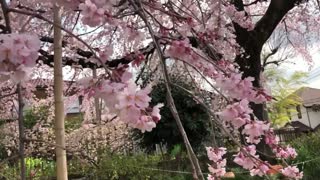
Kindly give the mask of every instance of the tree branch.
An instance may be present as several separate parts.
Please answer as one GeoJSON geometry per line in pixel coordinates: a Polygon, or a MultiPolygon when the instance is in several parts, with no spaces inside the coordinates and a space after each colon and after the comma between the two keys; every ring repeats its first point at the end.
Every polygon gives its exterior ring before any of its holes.
{"type": "Polygon", "coordinates": [[[17,92],[16,91],[11,93],[3,95],[0,96],[0,101],[2,99],[16,94],[17,92]]]}
{"type": "Polygon", "coordinates": [[[271,2],[266,12],[262,18],[258,21],[253,31],[254,31],[255,36],[257,39],[258,44],[262,46],[271,35],[272,34],[274,30],[283,18],[295,5],[303,1],[301,0],[271,0],[271,2]]]}
{"type": "Polygon", "coordinates": [[[270,53],[268,53],[264,58],[263,56],[262,63],[263,61],[262,68],[266,68],[264,67],[269,63],[267,62],[269,58],[278,52],[279,47],[275,47],[277,48],[272,49],[270,53]]]}

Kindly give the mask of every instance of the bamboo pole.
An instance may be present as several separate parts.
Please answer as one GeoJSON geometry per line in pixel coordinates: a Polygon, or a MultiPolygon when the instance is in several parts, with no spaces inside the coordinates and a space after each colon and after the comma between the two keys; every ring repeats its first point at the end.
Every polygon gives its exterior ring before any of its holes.
{"type": "Polygon", "coordinates": [[[54,93],[55,115],[55,137],[57,145],[55,149],[56,155],[56,160],[57,180],[68,180],[67,173],[67,165],[65,145],[65,134],[64,119],[65,115],[64,113],[63,90],[63,84],[62,61],[62,35],[60,25],[61,27],[61,8],[54,4],[54,93]]]}

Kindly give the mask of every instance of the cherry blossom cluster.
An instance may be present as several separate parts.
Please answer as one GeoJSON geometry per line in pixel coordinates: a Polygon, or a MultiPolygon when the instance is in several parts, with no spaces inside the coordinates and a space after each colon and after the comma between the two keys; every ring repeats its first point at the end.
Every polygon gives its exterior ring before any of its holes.
{"type": "MultiPolygon", "coordinates": [[[[270,124],[262,121],[255,120],[251,120],[250,115],[252,111],[249,106],[249,102],[245,99],[244,99],[239,102],[229,105],[219,114],[222,119],[226,122],[231,124],[233,128],[238,129],[242,128],[242,134],[246,135],[246,141],[252,145],[244,147],[236,156],[234,162],[238,164],[244,168],[250,170],[250,174],[253,176],[256,175],[261,176],[265,175],[270,168],[269,167],[270,165],[266,162],[262,162],[256,154],[256,146],[253,144],[258,144],[264,136],[266,142],[271,148],[275,154],[277,158],[285,159],[290,158],[294,159],[297,155],[295,149],[289,146],[283,148],[279,143],[279,139],[275,136],[272,128],[270,128],[270,124]]],[[[299,170],[297,173],[289,175],[287,174],[294,171],[289,171],[280,170],[284,175],[290,177],[300,177],[299,170]]]]}
{"type": "Polygon", "coordinates": [[[241,101],[228,106],[220,113],[219,114],[226,123],[230,123],[234,128],[238,129],[249,122],[251,122],[250,115],[251,112],[252,114],[252,110],[247,106],[249,106],[249,102],[245,99],[241,101]]]}
{"type": "Polygon", "coordinates": [[[293,148],[289,146],[285,147],[277,146],[279,147],[275,147],[273,150],[276,155],[277,158],[282,158],[286,159],[291,158],[293,159],[296,158],[297,154],[294,148],[293,148]]]}
{"type": "Polygon", "coordinates": [[[117,1],[115,0],[110,1],[92,0],[79,1],[77,0],[58,0],[59,4],[73,10],[77,9],[81,10],[82,18],[82,22],[86,25],[93,27],[101,25],[103,22],[107,21],[111,22],[113,21],[111,17],[111,12],[113,5],[116,5],[117,1]]]}
{"type": "Polygon", "coordinates": [[[289,166],[285,168],[281,170],[280,170],[282,174],[288,177],[295,179],[302,179],[303,177],[303,172],[299,172],[299,169],[295,166],[289,166]]]}
{"type": "Polygon", "coordinates": [[[164,105],[160,104],[150,107],[150,103],[151,99],[149,95],[152,90],[150,86],[141,89],[131,80],[132,74],[126,71],[122,75],[120,81],[109,80],[103,80],[100,82],[92,78],[86,78],[79,81],[85,90],[85,93],[89,94],[89,95],[103,99],[105,104],[109,111],[109,113],[117,115],[119,119],[134,128],[140,129],[142,132],[149,131],[156,127],[156,123],[161,119],[160,108],[164,105]]]}
{"type": "Polygon", "coordinates": [[[236,156],[234,160],[234,162],[241,166],[245,169],[250,170],[250,174],[253,176],[258,175],[258,176],[262,176],[265,175],[270,168],[266,162],[263,162],[258,159],[259,157],[260,156],[256,155],[256,146],[254,145],[250,145],[241,149],[239,153],[236,156]]]}
{"type": "Polygon", "coordinates": [[[40,48],[40,40],[35,36],[27,34],[1,34],[0,37],[0,76],[3,76],[0,79],[6,79],[10,78],[17,82],[18,82],[26,78],[26,75],[29,70],[27,69],[34,67],[38,58],[38,51],[40,48]]]}
{"type": "Polygon", "coordinates": [[[242,74],[238,73],[231,73],[226,76],[225,74],[219,73],[216,79],[217,86],[218,86],[226,92],[230,97],[241,100],[242,99],[247,99],[252,102],[259,103],[263,103],[263,102],[271,100],[271,96],[267,94],[265,90],[263,89],[255,89],[252,84],[252,83],[254,79],[255,78],[249,77],[242,79],[242,74]]]}
{"type": "Polygon", "coordinates": [[[279,145],[279,138],[276,136],[275,135],[272,128],[271,128],[266,132],[265,133],[265,143],[269,145],[274,153],[275,153],[276,157],[279,158],[287,159],[289,158],[293,159],[297,157],[297,154],[294,148],[293,148],[288,145],[285,147],[281,147],[283,146],[279,145]]]}
{"type": "Polygon", "coordinates": [[[253,30],[254,26],[254,25],[250,17],[246,15],[244,11],[237,11],[235,7],[236,6],[230,5],[226,7],[225,11],[227,15],[231,18],[233,22],[235,22],[240,25],[240,26],[249,30],[253,30]]]}
{"type": "Polygon", "coordinates": [[[192,48],[187,40],[183,40],[181,41],[172,41],[171,45],[167,51],[167,55],[173,58],[182,60],[186,62],[194,67],[198,69],[205,75],[215,80],[217,86],[222,89],[223,92],[231,97],[239,100],[244,99],[248,99],[248,100],[256,103],[260,103],[271,100],[271,96],[263,89],[254,89],[252,82],[255,78],[249,77],[242,79],[242,74],[238,72],[236,68],[230,63],[225,63],[225,60],[221,60],[218,64],[214,65],[203,58],[196,50],[192,48]],[[224,70],[222,73],[221,69],[224,70]]]}
{"type": "Polygon", "coordinates": [[[270,124],[268,123],[263,122],[263,121],[254,120],[249,123],[245,125],[243,131],[241,132],[249,137],[246,137],[246,141],[249,143],[258,144],[260,142],[261,138],[270,127],[270,124]]]}
{"type": "Polygon", "coordinates": [[[100,1],[96,0],[90,1],[92,0],[86,0],[85,2],[80,4],[78,8],[82,11],[83,19],[82,18],[83,23],[93,27],[101,24],[102,23],[105,11],[102,7],[105,5],[107,1],[100,1]]]}
{"type": "Polygon", "coordinates": [[[225,170],[226,163],[226,159],[222,157],[222,156],[226,154],[226,148],[222,147],[218,148],[206,147],[207,153],[208,158],[213,162],[208,168],[210,173],[208,176],[208,180],[214,180],[217,178],[224,176],[226,173],[226,168],[225,170]]]}

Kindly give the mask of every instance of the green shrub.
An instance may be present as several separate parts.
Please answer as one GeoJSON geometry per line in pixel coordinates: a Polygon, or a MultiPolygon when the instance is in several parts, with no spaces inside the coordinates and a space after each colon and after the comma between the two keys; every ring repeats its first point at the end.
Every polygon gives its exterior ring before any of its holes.
{"type": "Polygon", "coordinates": [[[80,128],[83,121],[83,118],[82,114],[75,114],[77,115],[68,116],[67,114],[65,121],[65,128],[67,133],[70,132],[71,132],[76,129],[80,128]]]}
{"type": "Polygon", "coordinates": [[[27,177],[35,176],[34,177],[35,180],[38,177],[50,177],[55,175],[55,162],[42,159],[43,158],[25,158],[27,177]],[[32,174],[34,175],[31,175],[32,174]]]}
{"type": "MultiPolygon", "coordinates": [[[[169,152],[178,144],[183,144],[183,139],[169,107],[166,98],[166,92],[165,83],[161,80],[158,84],[154,85],[153,89],[150,95],[152,98],[151,104],[154,105],[160,103],[164,103],[164,107],[161,108],[161,120],[157,123],[157,127],[150,132],[145,132],[143,133],[139,130],[133,130],[133,137],[146,152],[151,153],[155,151],[155,144],[165,144],[169,152]]],[[[186,133],[188,136],[190,143],[196,153],[197,152],[201,153],[205,152],[204,145],[210,138],[211,127],[210,122],[210,117],[204,109],[204,107],[186,93],[179,88],[175,86],[171,87],[171,92],[174,98],[175,104],[183,125],[186,133]]],[[[192,84],[187,82],[187,80],[182,79],[172,76],[171,79],[174,83],[191,90],[195,88],[192,84]]],[[[182,145],[181,148],[185,148],[182,145]]]]}
{"type": "MultiPolygon", "coordinates": [[[[107,153],[105,153],[102,157],[97,169],[96,176],[98,179],[121,180],[151,180],[185,180],[192,179],[192,175],[181,174],[165,171],[160,170],[167,170],[170,168],[161,166],[161,157],[154,155],[135,155],[129,156],[107,153]]],[[[177,171],[176,169],[172,171],[177,171]]]]}
{"type": "Polygon", "coordinates": [[[316,132],[308,135],[303,136],[295,140],[290,143],[296,150],[298,154],[297,158],[293,161],[291,163],[293,164],[297,164],[299,168],[303,170],[304,174],[304,179],[309,180],[313,180],[316,176],[317,178],[320,171],[320,156],[319,152],[320,148],[320,132],[316,132]]]}
{"type": "Polygon", "coordinates": [[[48,108],[49,107],[44,106],[37,108],[33,108],[29,109],[24,112],[24,127],[27,129],[31,129],[36,123],[41,121],[45,121],[48,116],[49,111],[48,108]]]}

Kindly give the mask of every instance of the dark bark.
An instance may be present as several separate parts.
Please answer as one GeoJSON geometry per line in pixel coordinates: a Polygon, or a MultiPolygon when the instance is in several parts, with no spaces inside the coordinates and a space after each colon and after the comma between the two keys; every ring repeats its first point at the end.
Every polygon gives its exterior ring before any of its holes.
{"type": "MultiPolygon", "coordinates": [[[[93,57],[93,53],[91,51],[87,51],[80,48],[77,48],[73,51],[80,57],[74,58],[73,58],[66,56],[62,57],[63,63],[64,66],[68,66],[77,65],[81,66],[83,68],[88,68],[92,69],[97,68],[102,68],[102,66],[88,61],[89,58],[93,57]]],[[[155,48],[154,43],[151,43],[145,47],[140,49],[136,52],[132,52],[125,56],[121,58],[117,58],[106,62],[106,66],[112,68],[116,68],[118,65],[123,64],[123,65],[131,63],[135,58],[138,53],[142,53],[146,58],[153,54],[155,50],[155,48]]],[[[51,67],[53,67],[53,55],[42,49],[39,50],[40,56],[38,59],[38,61],[40,60],[45,64],[51,67]]],[[[204,45],[200,45],[200,42],[194,37],[189,37],[189,40],[192,46],[198,48],[205,48],[204,45]]],[[[53,43],[53,37],[44,36],[39,39],[43,42],[52,43],[53,43]]],[[[63,40],[62,45],[63,47],[67,46],[67,42],[63,40]]],[[[212,54],[213,53],[208,50],[205,51],[210,55],[210,53],[212,54]]],[[[215,54],[210,57],[218,56],[215,54]]],[[[217,55],[220,56],[221,58],[221,55],[217,55]]]]}
{"type": "MultiPolygon", "coordinates": [[[[83,50],[79,48],[75,49],[76,53],[79,57],[75,58],[73,58],[66,56],[62,57],[63,65],[64,66],[80,65],[82,68],[90,68],[92,69],[96,67],[98,68],[102,68],[103,67],[87,60],[92,57],[93,57],[93,53],[92,52],[83,50]]],[[[115,59],[106,62],[106,65],[111,68],[114,68],[121,64],[128,64],[134,60],[137,54],[137,52],[131,52],[130,54],[125,56],[125,57],[115,59]]],[[[51,67],[53,67],[53,55],[48,53],[47,51],[40,49],[39,52],[41,54],[38,59],[39,60],[40,60],[45,64],[51,67]]],[[[154,52],[154,46],[152,43],[145,47],[146,48],[141,48],[138,52],[143,54],[144,56],[148,56],[154,52]]]]}

